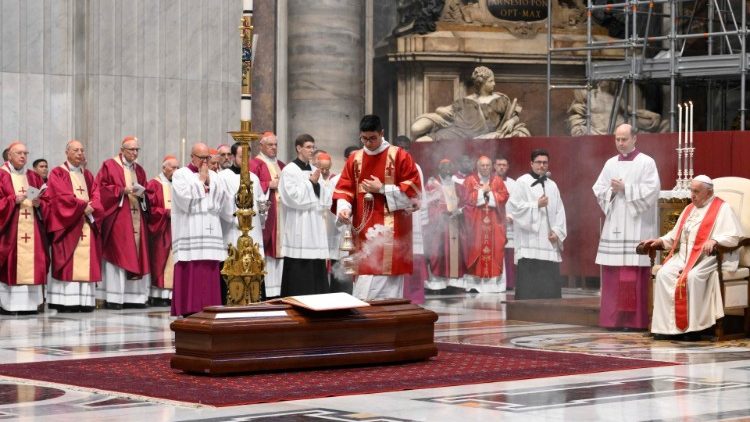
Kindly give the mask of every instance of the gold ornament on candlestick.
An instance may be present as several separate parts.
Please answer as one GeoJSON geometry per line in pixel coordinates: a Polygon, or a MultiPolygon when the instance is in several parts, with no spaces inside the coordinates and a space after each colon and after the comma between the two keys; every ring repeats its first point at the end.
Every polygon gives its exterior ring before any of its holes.
{"type": "Polygon", "coordinates": [[[229,132],[236,142],[241,144],[241,159],[240,185],[235,197],[236,210],[235,214],[241,234],[238,239],[236,245],[228,244],[228,255],[221,272],[227,282],[227,305],[244,305],[261,301],[263,282],[265,274],[265,261],[256,242],[248,234],[253,228],[252,218],[257,214],[253,209],[253,184],[250,178],[248,164],[250,153],[250,143],[259,140],[261,135],[253,132],[250,115],[251,99],[253,31],[252,22],[252,11],[245,10],[240,29],[243,50],[242,59],[242,83],[241,122],[240,131],[229,132]]]}

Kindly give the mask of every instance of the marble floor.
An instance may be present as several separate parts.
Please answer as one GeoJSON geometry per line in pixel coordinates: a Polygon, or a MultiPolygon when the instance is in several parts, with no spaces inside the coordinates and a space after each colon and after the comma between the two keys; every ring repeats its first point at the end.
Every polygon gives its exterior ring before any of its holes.
{"type": "MultiPolygon", "coordinates": [[[[69,421],[371,421],[488,421],[493,420],[650,421],[654,420],[683,421],[750,420],[750,339],[720,343],[698,342],[654,341],[642,333],[617,333],[590,327],[510,321],[505,319],[504,294],[468,294],[447,296],[428,296],[425,306],[439,314],[436,332],[436,341],[519,348],[519,354],[526,349],[564,351],[678,362],[675,366],[386,393],[219,408],[153,400],[37,382],[0,377],[0,420],[69,421]]],[[[168,308],[150,308],[143,310],[99,310],[91,314],[61,314],[51,311],[35,316],[0,316],[0,363],[13,363],[171,352],[173,347],[168,308]]],[[[592,293],[567,290],[568,295],[592,293]]]]}

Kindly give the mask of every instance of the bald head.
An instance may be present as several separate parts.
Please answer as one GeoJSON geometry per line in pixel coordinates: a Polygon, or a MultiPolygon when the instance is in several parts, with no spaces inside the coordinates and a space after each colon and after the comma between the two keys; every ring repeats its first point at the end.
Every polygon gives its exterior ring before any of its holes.
{"type": "Polygon", "coordinates": [[[481,156],[477,161],[477,171],[481,176],[485,178],[490,176],[491,171],[492,167],[492,163],[490,159],[485,156],[481,156]]]}
{"type": "Polygon", "coordinates": [[[620,124],[617,128],[615,132],[615,137],[616,147],[619,153],[623,155],[627,154],[631,152],[635,149],[636,139],[636,134],[632,126],[628,124],[620,124]]]}
{"type": "Polygon", "coordinates": [[[80,166],[84,162],[85,158],[85,150],[81,142],[77,140],[70,140],[66,145],[66,157],[68,162],[72,165],[76,167],[80,166]]]}
{"type": "Polygon", "coordinates": [[[203,163],[207,163],[210,158],[209,148],[206,144],[198,142],[194,144],[191,150],[191,162],[195,167],[200,168],[203,163]]]}

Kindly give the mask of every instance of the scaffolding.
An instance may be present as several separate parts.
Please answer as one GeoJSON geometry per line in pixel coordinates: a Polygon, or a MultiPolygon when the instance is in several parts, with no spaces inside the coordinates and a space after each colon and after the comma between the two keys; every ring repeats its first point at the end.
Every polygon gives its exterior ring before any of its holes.
{"type": "MultiPolygon", "coordinates": [[[[552,11],[554,0],[548,1],[546,131],[550,136],[551,102],[552,91],[559,89],[587,89],[586,124],[587,133],[591,133],[591,112],[592,90],[598,81],[616,80],[620,82],[610,116],[609,133],[613,131],[616,111],[620,104],[626,85],[630,84],[629,101],[631,108],[628,116],[631,124],[635,127],[637,92],[637,83],[651,80],[658,80],[669,85],[669,130],[674,132],[677,98],[677,83],[692,78],[708,80],[708,97],[711,102],[711,83],[717,80],[740,79],[740,97],[739,104],[740,130],[745,130],[746,104],[746,80],[748,57],[746,45],[747,31],[747,6],[745,0],[741,0],[739,21],[735,13],[732,0],[635,0],[594,6],[591,0],[587,0],[586,45],[578,47],[554,47],[552,29],[552,11]],[[585,52],[585,83],[580,85],[554,85],[552,78],[553,55],[563,53],[571,54],[585,52]],[[624,24],[624,38],[595,42],[592,33],[592,14],[597,11],[622,13],[624,24]],[[699,55],[683,56],[688,39],[705,38],[707,47],[699,55]],[[593,60],[593,53],[610,49],[623,50],[623,58],[616,60],[593,60]],[[706,6],[706,32],[690,32],[694,21],[702,18],[695,16],[700,6],[706,6]],[[660,19],[666,24],[660,34],[649,35],[652,19],[660,19]],[[663,53],[650,58],[646,54],[648,47],[658,47],[663,53]],[[687,3],[694,4],[690,15],[681,15],[687,3]],[[644,34],[639,34],[639,21],[645,13],[644,34]],[[687,31],[680,32],[679,28],[682,21],[687,21],[687,31]],[[640,11],[638,6],[648,6],[647,12],[640,11]],[[655,12],[655,7],[661,7],[662,13],[655,12]]],[[[709,104],[708,113],[713,111],[709,104]]]]}

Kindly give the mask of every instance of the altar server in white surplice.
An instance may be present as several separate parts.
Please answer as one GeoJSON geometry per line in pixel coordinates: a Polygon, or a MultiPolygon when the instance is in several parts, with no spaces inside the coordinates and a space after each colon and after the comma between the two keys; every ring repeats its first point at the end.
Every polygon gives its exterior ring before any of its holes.
{"type": "Polygon", "coordinates": [[[324,221],[321,217],[321,211],[325,206],[325,198],[319,182],[321,172],[310,164],[314,150],[315,140],[309,134],[301,134],[295,141],[297,157],[294,161],[286,165],[282,171],[279,184],[279,192],[282,205],[282,217],[284,224],[282,235],[282,254],[285,260],[282,273],[281,296],[287,296],[328,293],[329,289],[326,265],[326,261],[329,257],[328,244],[328,235],[324,221]]]}
{"type": "MultiPolygon", "coordinates": [[[[693,179],[690,186],[692,203],[683,210],[674,228],[663,237],[643,241],[648,248],[660,246],[671,251],[657,274],[654,287],[653,314],[651,330],[656,335],[673,335],[699,331],[714,325],[724,314],[718,277],[716,257],[710,255],[716,244],[727,247],[736,246],[743,236],[740,224],[729,204],[714,196],[712,180],[703,174],[693,179]]],[[[738,253],[725,254],[722,269],[726,271],[736,271],[738,266],[738,253]]]]}
{"type": "Polygon", "coordinates": [[[517,265],[517,273],[515,299],[541,299],[561,297],[561,285],[559,265],[562,260],[561,254],[567,231],[565,210],[557,184],[546,176],[549,163],[549,153],[542,149],[538,149],[531,152],[531,167],[532,171],[519,177],[513,194],[507,204],[514,221],[515,237],[515,253],[514,258],[517,265]]]}
{"type": "Polygon", "coordinates": [[[650,280],[650,261],[648,256],[636,254],[635,248],[641,240],[657,236],[657,206],[660,183],[656,164],[652,158],[636,150],[636,136],[632,127],[626,123],[618,127],[615,133],[615,143],[619,154],[607,161],[593,187],[593,192],[605,216],[596,260],[597,264],[602,265],[600,326],[607,328],[646,329],[649,323],[648,306],[648,284],[650,280]]]}
{"type": "MultiPolygon", "coordinates": [[[[233,159],[231,167],[221,170],[218,174],[220,180],[224,188],[228,195],[228,199],[224,203],[221,213],[221,224],[225,248],[230,243],[236,246],[237,240],[241,234],[238,224],[237,216],[233,216],[237,209],[234,198],[239,189],[240,181],[241,163],[242,145],[236,142],[231,148],[231,152],[233,159]]],[[[249,177],[253,184],[253,192],[254,206],[256,212],[252,219],[253,227],[249,234],[255,243],[258,244],[261,255],[263,255],[264,251],[262,227],[259,214],[257,210],[258,201],[263,199],[263,194],[258,177],[253,173],[249,171],[249,177]]]]}
{"type": "Polygon", "coordinates": [[[187,166],[175,171],[172,178],[172,229],[173,243],[172,250],[175,263],[172,308],[172,315],[188,315],[200,311],[206,306],[221,305],[219,263],[227,258],[227,248],[223,241],[220,214],[225,201],[230,199],[216,173],[208,169],[209,149],[204,143],[198,143],[193,146],[191,153],[191,163],[187,166]]]}

